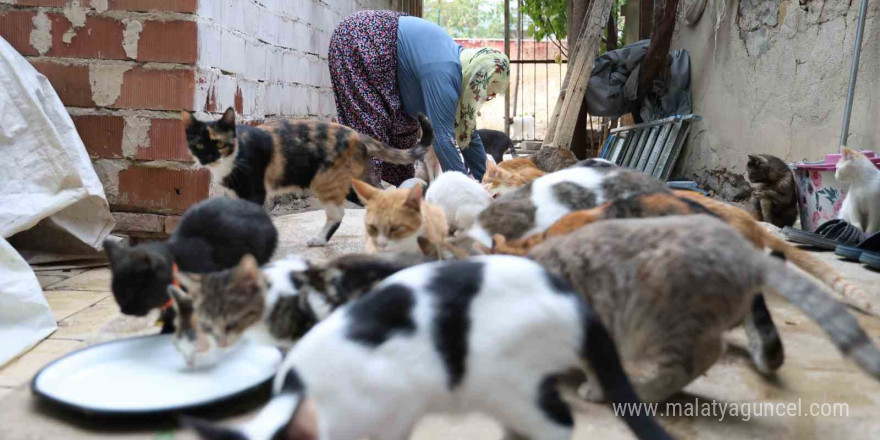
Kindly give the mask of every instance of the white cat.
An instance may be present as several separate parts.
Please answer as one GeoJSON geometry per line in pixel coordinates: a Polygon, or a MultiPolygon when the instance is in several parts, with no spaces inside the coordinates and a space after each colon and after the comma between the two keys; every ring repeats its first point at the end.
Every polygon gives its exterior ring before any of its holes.
{"type": "Polygon", "coordinates": [[[514,117],[510,126],[512,131],[511,140],[523,140],[534,139],[536,136],[536,126],[535,128],[536,121],[534,116],[530,115],[520,116],[514,117]]]}
{"type": "MultiPolygon", "coordinates": [[[[524,258],[496,255],[459,262],[427,263],[397,272],[359,300],[342,306],[303,337],[288,354],[274,381],[274,396],[256,418],[237,427],[219,427],[196,419],[184,419],[205,439],[267,440],[272,439],[321,440],[406,440],[423,414],[480,412],[499,420],[511,438],[570,440],[573,429],[572,410],[557,390],[567,372],[581,370],[587,361],[596,371],[598,381],[612,402],[640,402],[620,364],[615,344],[597,316],[567,282],[548,273],[540,265],[524,258]]],[[[670,438],[648,414],[625,411],[621,418],[640,439],[666,439],[670,438]]]]}
{"type": "Polygon", "coordinates": [[[850,184],[846,197],[843,202],[839,214],[839,218],[861,229],[869,235],[880,230],[880,170],[866,157],[860,153],[844,147],[840,161],[837,163],[835,177],[840,182],[850,184]]]}
{"type": "Polygon", "coordinates": [[[429,187],[425,196],[426,201],[442,208],[445,213],[450,233],[469,229],[479,213],[489,205],[491,201],[490,195],[480,183],[459,172],[444,172],[429,187]]]}

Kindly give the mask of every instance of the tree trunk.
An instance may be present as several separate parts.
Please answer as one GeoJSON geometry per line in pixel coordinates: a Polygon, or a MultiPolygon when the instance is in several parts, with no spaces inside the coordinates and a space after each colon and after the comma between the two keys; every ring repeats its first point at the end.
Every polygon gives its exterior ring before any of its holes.
{"type": "MultiPolygon", "coordinates": [[[[640,107],[646,95],[650,92],[653,81],[658,78],[665,79],[668,71],[668,55],[676,21],[678,0],[658,0],[658,4],[654,11],[651,40],[647,53],[641,65],[639,74],[638,97],[637,102],[640,107]]],[[[642,122],[639,112],[635,111],[633,115],[636,123],[642,122]]]]}
{"type": "Polygon", "coordinates": [[[618,35],[617,21],[618,17],[616,11],[612,10],[608,23],[606,27],[606,51],[608,52],[618,49],[618,35]]]}

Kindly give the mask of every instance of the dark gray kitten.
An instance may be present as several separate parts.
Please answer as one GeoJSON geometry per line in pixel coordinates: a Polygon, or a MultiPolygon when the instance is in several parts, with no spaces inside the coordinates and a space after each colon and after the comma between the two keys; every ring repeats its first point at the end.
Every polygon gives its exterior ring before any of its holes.
{"type": "MultiPolygon", "coordinates": [[[[189,208],[184,214],[177,228],[167,241],[146,243],[127,248],[110,241],[105,241],[104,246],[110,261],[113,294],[123,314],[142,316],[168,302],[167,287],[172,281],[172,268],[175,262],[182,272],[206,273],[225,269],[235,266],[245,254],[254,255],[258,262],[265,263],[270,259],[277,245],[277,232],[269,217],[260,206],[241,200],[219,197],[201,202],[189,208]]],[[[167,324],[173,321],[163,318],[167,324]]],[[[171,331],[170,326],[162,332],[171,331]]]]}
{"type": "Polygon", "coordinates": [[[606,202],[642,193],[670,192],[666,184],[641,172],[618,167],[610,162],[600,159],[591,159],[579,163],[575,166],[543,176],[528,184],[498,198],[481,213],[468,234],[485,247],[491,247],[493,234],[500,234],[509,239],[519,238],[542,232],[565,215],[577,210],[590,209],[606,202]]]}
{"type": "MultiPolygon", "coordinates": [[[[845,307],[827,295],[822,288],[785,267],[784,263],[755,249],[730,226],[715,218],[704,215],[692,215],[641,219],[609,220],[593,223],[567,235],[551,239],[531,249],[529,255],[553,273],[568,278],[594,309],[609,330],[618,347],[623,364],[639,395],[644,401],[662,401],[708,370],[723,352],[723,333],[745,321],[750,351],[758,368],[767,373],[778,367],[767,363],[767,345],[776,342],[754,324],[754,297],[765,288],[773,289],[804,311],[826,331],[835,345],[869,375],[880,379],[880,352],[845,307]]],[[[596,400],[601,397],[600,390],[591,386],[588,395],[596,400]]]]}
{"type": "Polygon", "coordinates": [[[797,195],[793,174],[785,162],[774,156],[766,154],[749,155],[749,160],[747,165],[748,179],[751,184],[753,209],[758,220],[773,224],[778,227],[792,226],[798,216],[797,195]]]}

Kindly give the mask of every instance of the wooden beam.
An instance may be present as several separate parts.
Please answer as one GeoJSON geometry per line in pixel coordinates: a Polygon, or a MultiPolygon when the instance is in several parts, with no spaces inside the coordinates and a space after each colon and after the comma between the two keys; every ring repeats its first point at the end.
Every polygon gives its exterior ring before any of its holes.
{"type": "Polygon", "coordinates": [[[569,63],[569,69],[566,74],[567,84],[563,84],[566,90],[560,92],[560,98],[557,102],[560,111],[551,118],[551,124],[555,119],[556,125],[555,134],[544,142],[559,148],[570,149],[579,113],[583,104],[585,94],[589,79],[602,37],[604,28],[608,21],[614,0],[592,0],[585,18],[585,22],[574,48],[569,52],[575,52],[569,63]]]}

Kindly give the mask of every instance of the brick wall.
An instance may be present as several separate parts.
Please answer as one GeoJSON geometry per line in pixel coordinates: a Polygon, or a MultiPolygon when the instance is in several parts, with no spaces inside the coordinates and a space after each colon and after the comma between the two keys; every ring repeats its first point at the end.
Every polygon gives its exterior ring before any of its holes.
{"type": "Polygon", "coordinates": [[[71,114],[101,180],[121,231],[142,235],[162,235],[172,229],[178,215],[189,206],[211,194],[209,172],[193,168],[178,113],[180,109],[195,110],[201,117],[214,117],[232,105],[244,120],[255,122],[278,117],[333,118],[335,111],[327,64],[327,50],[331,32],[342,18],[361,9],[399,8],[412,13],[419,3],[409,0],[0,0],[0,34],[49,79],[71,114]]]}

